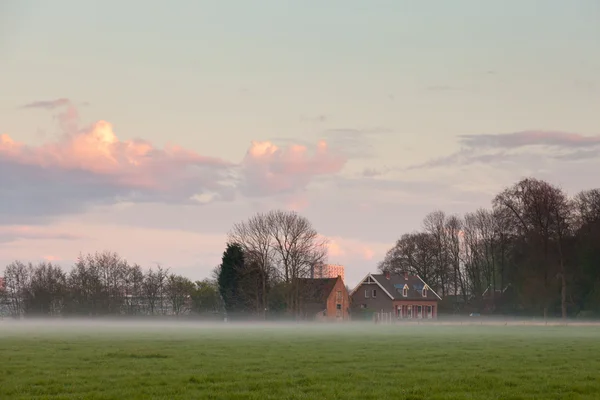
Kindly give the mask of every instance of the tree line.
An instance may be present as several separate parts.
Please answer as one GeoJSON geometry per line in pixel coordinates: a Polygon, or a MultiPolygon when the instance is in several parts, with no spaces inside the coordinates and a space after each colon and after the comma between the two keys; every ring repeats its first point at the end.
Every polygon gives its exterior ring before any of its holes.
{"type": "Polygon", "coordinates": [[[507,314],[557,316],[600,314],[600,189],[585,190],[572,197],[559,187],[539,179],[525,178],[494,196],[491,207],[478,209],[463,216],[449,215],[442,211],[434,211],[424,217],[422,230],[402,235],[388,252],[378,267],[381,271],[408,271],[418,274],[448,302],[455,303],[456,310],[462,308],[475,310],[491,302],[491,311],[507,314]]]}
{"type": "MultiPolygon", "coordinates": [[[[418,273],[455,310],[478,309],[491,300],[491,311],[507,314],[561,316],[600,313],[600,189],[586,190],[571,198],[559,187],[535,178],[526,178],[495,195],[490,208],[482,208],[461,216],[435,211],[425,216],[421,230],[402,235],[377,267],[382,271],[418,273]]],[[[304,302],[311,300],[303,281],[318,274],[327,261],[327,240],[321,236],[307,219],[294,212],[275,210],[265,213],[259,213],[231,227],[220,265],[213,270],[212,278],[195,282],[161,267],[144,270],[137,264],[132,265],[115,253],[107,252],[80,256],[70,272],[46,261],[35,265],[14,261],[4,270],[4,288],[0,294],[0,306],[13,316],[43,315],[86,316],[119,315],[180,315],[187,314],[244,316],[263,319],[274,315],[301,316],[304,302]]]]}
{"type": "Polygon", "coordinates": [[[116,316],[197,315],[218,317],[259,318],[264,319],[268,316],[300,316],[301,302],[306,291],[301,282],[322,267],[327,257],[327,240],[319,235],[307,219],[293,212],[275,210],[267,213],[258,213],[247,220],[234,225],[228,235],[228,243],[222,258],[222,263],[213,270],[211,279],[193,282],[184,276],[173,274],[161,266],[144,270],[137,264],[132,265],[115,253],[109,252],[81,255],[69,272],[63,270],[61,266],[46,262],[35,264],[15,261],[4,269],[4,287],[0,293],[0,311],[15,317],[28,316],[116,316]]]}
{"type": "Polygon", "coordinates": [[[208,279],[194,282],[183,276],[171,273],[161,266],[144,270],[137,264],[131,265],[117,254],[111,251],[80,256],[71,270],[67,272],[57,265],[45,261],[35,264],[16,261],[6,267],[4,273],[4,283],[0,297],[0,304],[4,309],[4,313],[14,317],[39,316],[114,316],[119,315],[134,316],[199,314],[207,316],[218,314],[222,307],[215,280],[208,279]]]}

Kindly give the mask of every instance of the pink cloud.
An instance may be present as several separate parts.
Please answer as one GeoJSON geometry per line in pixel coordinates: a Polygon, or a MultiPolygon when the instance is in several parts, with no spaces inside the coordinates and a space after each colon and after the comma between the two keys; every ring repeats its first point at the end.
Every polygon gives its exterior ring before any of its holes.
{"type": "Polygon", "coordinates": [[[336,236],[337,237],[327,237],[328,241],[328,253],[330,262],[338,262],[341,260],[346,260],[350,261],[354,259],[359,259],[363,261],[370,261],[374,259],[376,255],[386,251],[388,246],[386,244],[376,243],[365,243],[358,240],[345,238],[336,236]]]}
{"type": "Polygon", "coordinates": [[[46,168],[57,168],[63,170],[73,170],[84,171],[103,176],[110,177],[113,182],[134,188],[148,188],[165,189],[168,185],[169,177],[191,165],[204,165],[225,166],[229,163],[217,158],[205,157],[177,146],[171,146],[164,149],[156,149],[150,143],[139,140],[119,140],[109,122],[99,120],[89,128],[73,136],[69,135],[54,143],[49,143],[36,147],[30,147],[19,143],[6,134],[0,135],[0,157],[16,164],[35,166],[46,168]]]}
{"type": "Polygon", "coordinates": [[[52,228],[44,226],[11,225],[0,225],[0,243],[5,242],[10,242],[21,239],[53,240],[73,240],[80,239],[81,236],[63,231],[58,231],[52,228]]]}
{"type": "MultiPolygon", "coordinates": [[[[0,223],[19,223],[24,220],[14,216],[55,215],[76,212],[91,204],[104,204],[119,201],[139,201],[204,204],[216,201],[233,199],[239,193],[252,196],[291,195],[303,191],[315,177],[339,172],[345,164],[345,158],[331,151],[325,141],[321,141],[312,149],[297,144],[281,147],[267,141],[253,141],[241,163],[233,163],[218,157],[209,157],[173,144],[159,149],[146,140],[120,140],[111,122],[101,120],[85,128],[80,128],[78,110],[68,98],[30,103],[23,108],[37,108],[56,111],[63,136],[57,140],[34,146],[24,144],[7,134],[0,135],[0,167],[4,173],[0,176],[0,185],[12,195],[7,199],[8,207],[0,211],[0,223]],[[42,196],[45,202],[33,201],[42,196]]],[[[289,205],[295,209],[307,206],[302,200],[289,205]]]]}
{"type": "Polygon", "coordinates": [[[316,148],[311,153],[306,146],[293,144],[283,149],[268,141],[253,141],[242,163],[244,170],[244,177],[246,181],[245,192],[252,194],[264,194],[283,193],[305,188],[313,177],[332,174],[340,172],[346,163],[346,158],[329,150],[327,143],[323,140],[318,142],[316,148]]]}

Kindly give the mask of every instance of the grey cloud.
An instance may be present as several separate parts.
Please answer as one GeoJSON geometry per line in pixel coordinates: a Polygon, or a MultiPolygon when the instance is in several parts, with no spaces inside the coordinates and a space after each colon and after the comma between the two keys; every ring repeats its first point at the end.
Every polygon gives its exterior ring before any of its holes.
{"type": "Polygon", "coordinates": [[[329,120],[330,116],[325,114],[322,114],[311,117],[302,115],[299,119],[303,122],[314,122],[321,123],[325,122],[329,120]]]}
{"type": "Polygon", "coordinates": [[[382,128],[376,128],[372,129],[333,129],[323,132],[320,136],[324,138],[332,147],[339,149],[350,158],[371,158],[375,157],[374,147],[373,144],[381,136],[391,133],[390,129],[382,128]]]}
{"type": "Polygon", "coordinates": [[[537,131],[532,130],[509,133],[465,135],[459,136],[459,143],[462,148],[457,152],[408,167],[408,169],[431,168],[454,165],[487,164],[528,163],[535,157],[533,153],[527,151],[536,148],[546,150],[546,158],[568,161],[588,159],[595,157],[600,146],[600,135],[587,135],[557,131],[537,131]]]}
{"type": "Polygon", "coordinates": [[[59,99],[44,101],[37,101],[26,104],[20,108],[35,108],[39,109],[52,110],[71,104],[70,100],[66,98],[59,98],[59,99]]]}
{"type": "Polygon", "coordinates": [[[97,174],[88,171],[26,165],[0,159],[0,196],[3,200],[3,206],[0,210],[0,224],[29,223],[44,221],[56,216],[81,213],[90,207],[111,204],[120,201],[153,202],[176,204],[193,203],[192,196],[204,192],[216,193],[214,200],[226,200],[231,197],[230,188],[220,181],[227,179],[226,167],[210,166],[188,168],[187,174],[180,173],[173,175],[171,181],[164,181],[168,188],[154,188],[134,187],[119,183],[110,176],[97,174]]]}
{"type": "Polygon", "coordinates": [[[600,135],[591,136],[587,136],[579,134],[557,131],[536,131],[531,130],[511,133],[495,134],[463,135],[459,136],[460,143],[471,148],[497,148],[512,149],[530,146],[548,146],[564,148],[576,148],[594,146],[600,146],[600,135]]]}
{"type": "Polygon", "coordinates": [[[460,90],[460,88],[454,86],[446,85],[431,85],[433,86],[428,86],[426,89],[429,91],[453,91],[460,90]]]}

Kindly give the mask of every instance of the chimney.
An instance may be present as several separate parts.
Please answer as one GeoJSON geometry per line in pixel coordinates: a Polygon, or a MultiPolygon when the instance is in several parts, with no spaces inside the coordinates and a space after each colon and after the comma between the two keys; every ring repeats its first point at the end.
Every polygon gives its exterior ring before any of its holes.
{"type": "Polygon", "coordinates": [[[391,280],[390,279],[391,276],[389,271],[385,271],[385,277],[387,280],[391,280]]]}
{"type": "Polygon", "coordinates": [[[407,271],[403,271],[404,279],[407,280],[408,280],[408,273],[407,271]]]}

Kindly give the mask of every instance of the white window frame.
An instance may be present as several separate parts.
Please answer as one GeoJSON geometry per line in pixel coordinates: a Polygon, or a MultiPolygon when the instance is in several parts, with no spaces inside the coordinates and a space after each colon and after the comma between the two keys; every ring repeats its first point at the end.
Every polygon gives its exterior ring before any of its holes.
{"type": "Polygon", "coordinates": [[[365,289],[365,293],[364,295],[365,299],[371,298],[370,297],[370,289],[365,289]]]}
{"type": "Polygon", "coordinates": [[[372,289],[372,293],[370,294],[372,294],[372,298],[376,298],[377,296],[377,289],[372,289]]]}

